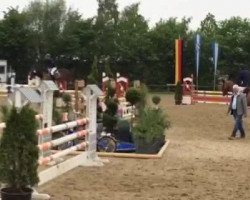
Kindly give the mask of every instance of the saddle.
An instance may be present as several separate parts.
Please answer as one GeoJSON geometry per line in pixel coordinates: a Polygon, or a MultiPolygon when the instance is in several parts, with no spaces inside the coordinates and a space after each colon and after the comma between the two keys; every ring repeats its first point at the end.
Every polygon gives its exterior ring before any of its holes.
{"type": "Polygon", "coordinates": [[[246,94],[246,97],[248,95],[249,91],[249,87],[239,87],[241,92],[245,94],[246,94]]]}

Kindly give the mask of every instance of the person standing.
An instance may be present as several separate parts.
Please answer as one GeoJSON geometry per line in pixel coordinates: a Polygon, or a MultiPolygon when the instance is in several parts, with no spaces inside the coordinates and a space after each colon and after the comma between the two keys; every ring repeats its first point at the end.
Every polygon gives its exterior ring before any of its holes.
{"type": "Polygon", "coordinates": [[[246,117],[247,117],[247,102],[246,95],[240,91],[240,89],[238,85],[234,85],[233,88],[233,94],[231,99],[230,104],[228,108],[228,112],[229,114],[231,111],[231,115],[233,115],[235,121],[234,128],[230,137],[228,138],[231,139],[231,140],[236,138],[236,134],[238,130],[239,130],[241,134],[241,138],[245,138],[245,131],[243,125],[243,119],[242,121],[243,116],[246,117]]]}

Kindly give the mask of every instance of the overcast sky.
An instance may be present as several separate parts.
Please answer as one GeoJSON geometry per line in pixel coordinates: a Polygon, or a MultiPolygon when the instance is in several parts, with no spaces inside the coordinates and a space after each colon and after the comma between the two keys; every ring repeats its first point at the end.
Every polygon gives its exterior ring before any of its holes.
{"type": "MultiPolygon", "coordinates": [[[[188,17],[192,17],[191,28],[197,28],[199,25],[201,20],[205,17],[208,12],[210,12],[216,16],[216,20],[220,20],[234,16],[240,16],[244,18],[250,18],[250,0],[117,0],[119,6],[119,10],[121,10],[126,6],[136,2],[140,2],[140,12],[146,19],[150,21],[151,26],[162,18],[162,19],[166,19],[170,17],[176,17],[180,19],[185,16],[188,17]]],[[[77,9],[84,17],[91,17],[96,15],[97,9],[97,0],[66,0],[68,8],[70,5],[73,9],[77,9]]],[[[3,15],[2,12],[5,11],[8,7],[12,6],[14,7],[19,6],[20,10],[24,7],[28,5],[31,0],[0,0],[0,19],[3,15]]]]}

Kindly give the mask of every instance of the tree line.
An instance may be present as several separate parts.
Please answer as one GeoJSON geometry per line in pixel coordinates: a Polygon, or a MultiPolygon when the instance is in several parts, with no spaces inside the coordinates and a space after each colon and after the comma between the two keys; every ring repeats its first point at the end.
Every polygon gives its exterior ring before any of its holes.
{"type": "Polygon", "coordinates": [[[165,84],[174,82],[175,58],[175,39],[180,38],[184,40],[183,55],[183,70],[184,76],[195,74],[195,49],[194,38],[198,32],[202,38],[199,84],[212,85],[213,80],[212,45],[215,41],[219,43],[219,51],[218,74],[235,74],[241,66],[250,68],[250,20],[239,17],[233,17],[218,22],[214,15],[209,12],[196,30],[190,30],[191,18],[184,17],[181,21],[174,17],[160,20],[153,27],[149,27],[149,22],[139,12],[139,3],[129,5],[119,12],[116,0],[98,0],[98,6],[97,15],[91,18],[85,18],[76,10],[68,9],[64,0],[54,0],[48,1],[34,0],[21,11],[16,8],[9,8],[0,22],[0,59],[6,59],[11,67],[16,71],[18,81],[27,80],[27,74],[31,68],[43,67],[44,57],[47,53],[51,54],[55,60],[58,67],[64,67],[73,70],[77,78],[86,78],[90,73],[93,63],[97,65],[99,76],[106,68],[110,68],[112,72],[118,72],[132,80],[140,80],[148,84],[165,84]]]}

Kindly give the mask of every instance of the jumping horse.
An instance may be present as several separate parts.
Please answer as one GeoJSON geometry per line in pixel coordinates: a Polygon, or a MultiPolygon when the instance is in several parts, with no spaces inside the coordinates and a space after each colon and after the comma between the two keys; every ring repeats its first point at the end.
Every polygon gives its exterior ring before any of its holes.
{"type": "Polygon", "coordinates": [[[42,80],[52,80],[55,82],[56,82],[60,89],[65,90],[67,89],[68,83],[74,82],[73,81],[73,74],[70,70],[63,68],[59,68],[54,71],[53,75],[52,75],[46,71],[39,69],[32,69],[29,73],[29,80],[32,80],[36,78],[37,77],[42,80]]]}

